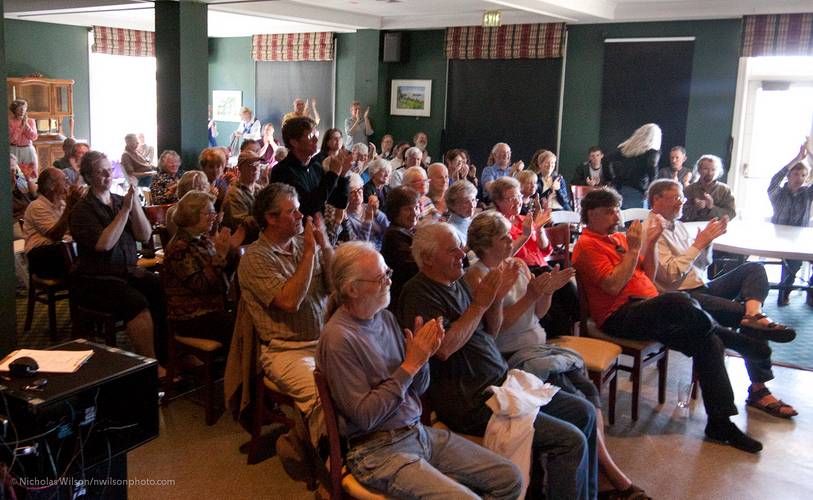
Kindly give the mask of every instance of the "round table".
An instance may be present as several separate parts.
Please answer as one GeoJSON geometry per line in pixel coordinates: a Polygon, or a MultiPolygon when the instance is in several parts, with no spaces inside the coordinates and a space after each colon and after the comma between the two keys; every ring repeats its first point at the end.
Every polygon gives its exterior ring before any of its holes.
{"type": "MultiPolygon", "coordinates": [[[[805,227],[780,225],[762,221],[745,221],[736,219],[729,222],[726,233],[713,241],[713,249],[742,255],[784,259],[813,261],[813,227],[805,227]]],[[[698,229],[706,226],[708,222],[690,222],[684,223],[691,237],[695,236],[698,229]]]]}

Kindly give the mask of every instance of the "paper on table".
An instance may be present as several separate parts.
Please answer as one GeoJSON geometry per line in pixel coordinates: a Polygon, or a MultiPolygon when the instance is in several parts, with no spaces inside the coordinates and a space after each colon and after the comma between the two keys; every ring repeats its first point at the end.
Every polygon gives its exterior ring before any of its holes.
{"type": "Polygon", "coordinates": [[[37,362],[40,372],[57,373],[72,373],[78,370],[93,354],[93,350],[79,351],[49,350],[41,350],[21,349],[12,352],[0,361],[0,371],[9,371],[9,364],[20,357],[31,357],[37,362]]]}

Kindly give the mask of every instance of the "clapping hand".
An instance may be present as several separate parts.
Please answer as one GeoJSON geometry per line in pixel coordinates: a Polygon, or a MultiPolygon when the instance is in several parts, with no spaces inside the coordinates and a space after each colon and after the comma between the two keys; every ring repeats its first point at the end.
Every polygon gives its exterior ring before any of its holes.
{"type": "Polygon", "coordinates": [[[647,224],[646,233],[647,240],[651,242],[656,241],[660,237],[663,232],[666,221],[660,214],[653,214],[653,217],[650,218],[647,224]]]}
{"type": "Polygon", "coordinates": [[[495,299],[496,295],[502,284],[502,279],[503,277],[501,268],[498,267],[491,270],[484,276],[474,291],[472,302],[486,310],[489,308],[495,299]]]}
{"type": "Polygon", "coordinates": [[[329,167],[330,171],[341,177],[345,176],[351,169],[352,165],[352,154],[344,148],[342,147],[337,153],[335,157],[332,158],[329,167]]]}
{"type": "Polygon", "coordinates": [[[552,186],[553,191],[558,191],[561,187],[561,176],[556,176],[553,181],[552,186]]]}
{"type": "Polygon", "coordinates": [[[513,287],[519,277],[520,273],[522,270],[522,264],[517,259],[509,259],[501,264],[498,268],[501,272],[502,278],[501,284],[495,294],[495,300],[501,301],[513,287]]]}
{"type": "Polygon", "coordinates": [[[524,162],[521,160],[517,160],[519,161],[514,162],[511,167],[511,174],[512,176],[524,170],[525,166],[524,162]]]}
{"type": "Polygon", "coordinates": [[[135,193],[135,189],[134,185],[130,182],[130,186],[123,200],[122,209],[129,212],[133,207],[133,200],[138,198],[135,193]]]}
{"type": "Polygon", "coordinates": [[[550,278],[545,285],[543,293],[547,294],[551,294],[565,286],[575,275],[575,270],[571,268],[560,269],[560,267],[557,263],[554,267],[551,272],[542,274],[548,274],[550,278]]]}
{"type": "Polygon", "coordinates": [[[364,112],[364,118],[365,120],[369,119],[370,108],[371,107],[367,106],[364,112]]]}
{"type": "Polygon", "coordinates": [[[421,316],[416,316],[414,323],[414,331],[409,329],[405,329],[405,355],[403,365],[402,365],[405,370],[414,375],[435,353],[442,343],[445,335],[442,323],[442,317],[435,318],[424,324],[423,320],[421,316]]]}
{"type": "Polygon", "coordinates": [[[379,208],[379,201],[377,195],[370,195],[365,211],[365,221],[372,221],[379,208]]]}
{"type": "MultiPolygon", "coordinates": [[[[328,238],[326,226],[323,219],[322,214],[317,212],[313,220],[313,234],[315,241],[319,246],[321,248],[330,248],[329,238],[328,238]]],[[[341,213],[342,220],[343,219],[346,211],[342,208],[341,213]]]]}
{"type": "Polygon", "coordinates": [[[225,258],[229,251],[230,247],[231,232],[229,228],[224,227],[213,237],[213,242],[217,255],[225,258]]]}
{"type": "Polygon", "coordinates": [[[631,224],[626,233],[628,245],[631,252],[637,255],[641,248],[642,240],[642,225],[640,220],[634,220],[631,224]]]}
{"type": "Polygon", "coordinates": [[[716,218],[711,219],[707,225],[702,230],[698,228],[697,234],[695,238],[693,246],[701,250],[706,248],[715,239],[723,234],[725,234],[727,230],[728,216],[725,216],[720,219],[716,218]]]}
{"type": "Polygon", "coordinates": [[[314,255],[316,247],[316,242],[314,234],[314,227],[312,217],[308,216],[305,221],[303,232],[303,240],[304,245],[303,252],[306,255],[314,255]]]}

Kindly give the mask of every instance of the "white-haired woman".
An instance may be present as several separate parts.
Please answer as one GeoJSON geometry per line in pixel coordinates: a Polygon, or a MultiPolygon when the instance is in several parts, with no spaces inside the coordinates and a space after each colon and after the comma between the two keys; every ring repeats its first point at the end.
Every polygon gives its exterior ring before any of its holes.
{"type": "Polygon", "coordinates": [[[488,272],[506,262],[513,262],[522,267],[518,278],[503,300],[502,322],[497,337],[497,345],[510,368],[523,370],[560,387],[569,394],[586,399],[595,406],[597,419],[597,447],[600,467],[617,491],[615,498],[642,500],[648,498],[642,490],[633,484],[614,462],[606,446],[598,391],[584,372],[584,362],[579,354],[571,350],[547,344],[545,331],[538,322],[549,310],[554,292],[567,285],[574,274],[574,269],[556,269],[534,276],[522,260],[512,258],[511,223],[499,212],[487,211],[475,217],[468,229],[468,245],[479,259],[469,267],[464,278],[471,289],[475,289],[488,272]]]}
{"type": "Polygon", "coordinates": [[[158,205],[174,203],[178,200],[177,189],[177,185],[179,178],[179,169],[181,165],[181,159],[177,152],[170,150],[164,150],[160,156],[158,162],[158,174],[152,177],[150,188],[150,192],[152,204],[158,205]]]}
{"type": "Polygon", "coordinates": [[[631,137],[619,144],[618,148],[604,157],[602,163],[612,165],[615,176],[615,185],[622,198],[622,209],[644,207],[646,202],[646,192],[650,183],[657,178],[658,163],[660,156],[662,133],[660,127],[652,122],[638,128],[631,137]]]}
{"type": "Polygon", "coordinates": [[[166,248],[164,262],[160,276],[167,302],[167,316],[176,335],[212,339],[227,343],[233,327],[232,315],[226,310],[225,301],[228,290],[228,281],[224,271],[229,250],[230,230],[224,227],[213,237],[208,236],[218,216],[214,207],[215,195],[202,191],[193,190],[186,193],[178,203],[173,218],[179,229],[166,248]]]}
{"type": "Polygon", "coordinates": [[[422,150],[416,147],[410,147],[403,150],[401,165],[394,169],[392,172],[389,185],[393,188],[400,186],[403,182],[403,178],[406,171],[408,168],[416,166],[421,166],[421,162],[424,154],[422,150]]]}
{"type": "Polygon", "coordinates": [[[377,250],[381,248],[384,233],[389,225],[389,221],[383,211],[379,210],[379,201],[375,195],[370,196],[367,203],[364,203],[363,188],[364,184],[361,177],[355,173],[349,175],[349,186],[348,205],[346,211],[346,217],[340,226],[340,231],[337,238],[338,241],[371,241],[377,250]]]}
{"type": "Polygon", "coordinates": [[[351,171],[360,175],[365,183],[369,180],[369,173],[367,172],[367,168],[369,159],[370,149],[367,144],[361,143],[354,143],[351,149],[351,171]]]}
{"type": "Polygon", "coordinates": [[[477,189],[473,184],[465,180],[458,180],[451,185],[445,194],[445,201],[449,214],[446,222],[450,224],[456,231],[462,243],[465,245],[467,240],[467,231],[470,223],[474,215],[477,204],[477,189]]]}
{"type": "MultiPolygon", "coordinates": [[[[179,200],[187,193],[193,190],[208,192],[214,196],[215,194],[211,192],[207,175],[203,171],[197,170],[193,170],[184,173],[178,182],[176,192],[179,200]]],[[[168,208],[166,214],[166,227],[171,236],[174,236],[177,231],[177,226],[174,221],[174,214],[177,209],[177,204],[168,208]]]]}
{"type": "Polygon", "coordinates": [[[391,173],[391,166],[389,161],[383,158],[379,157],[368,164],[367,168],[370,178],[368,182],[364,185],[363,194],[364,200],[369,200],[370,196],[377,196],[381,210],[385,210],[386,206],[386,199],[390,189],[388,183],[391,173]]]}

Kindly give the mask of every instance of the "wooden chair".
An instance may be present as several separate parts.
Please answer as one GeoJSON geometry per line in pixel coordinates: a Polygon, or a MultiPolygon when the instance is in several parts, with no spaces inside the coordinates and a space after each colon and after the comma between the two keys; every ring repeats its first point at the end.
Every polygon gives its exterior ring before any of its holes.
{"type": "Polygon", "coordinates": [[[330,448],[329,469],[330,484],[328,485],[331,500],[340,500],[344,498],[351,498],[363,500],[385,500],[386,496],[368,489],[356,480],[349,472],[344,465],[344,457],[341,447],[341,440],[339,432],[337,415],[327,381],[318,368],[313,372],[324,416],[330,448]]]}
{"type": "Polygon", "coordinates": [[[668,360],[669,349],[660,342],[644,340],[639,341],[610,336],[599,329],[589,316],[587,298],[583,287],[580,282],[578,285],[581,316],[581,325],[580,330],[584,335],[617,344],[621,349],[623,354],[631,357],[633,361],[632,365],[619,364],[617,369],[631,373],[632,384],[632,420],[637,421],[638,417],[642,371],[647,366],[656,363],[658,371],[658,400],[659,404],[665,403],[668,360]]]}
{"type": "Polygon", "coordinates": [[[569,224],[559,224],[551,227],[544,227],[546,235],[553,248],[552,252],[548,257],[548,261],[558,263],[562,269],[571,267],[570,242],[570,228],[569,224]]]}
{"type": "MultiPolygon", "coordinates": [[[[28,332],[31,328],[36,303],[46,304],[48,308],[49,332],[51,339],[57,338],[56,313],[56,302],[69,298],[69,288],[67,279],[58,279],[42,278],[33,273],[29,266],[29,284],[27,310],[24,326],[24,331],[28,332]]],[[[72,264],[72,259],[65,258],[67,250],[64,246],[72,244],[68,242],[61,242],[54,245],[61,245],[60,251],[63,256],[63,260],[66,271],[69,271],[72,264]]]]}
{"type": "Polygon", "coordinates": [[[163,204],[161,205],[150,205],[143,207],[145,215],[150,223],[153,227],[157,225],[166,225],[166,216],[167,210],[175,204],[163,204]]]}
{"type": "MultiPolygon", "coordinates": [[[[259,463],[262,459],[263,452],[262,427],[271,423],[278,423],[290,430],[296,426],[296,422],[284,412],[283,408],[287,407],[290,413],[296,418],[303,418],[296,407],[292,397],[281,392],[273,382],[261,372],[255,377],[254,394],[254,404],[251,422],[251,437],[247,460],[248,465],[259,463]]],[[[308,429],[302,421],[303,429],[308,429]]]]}

